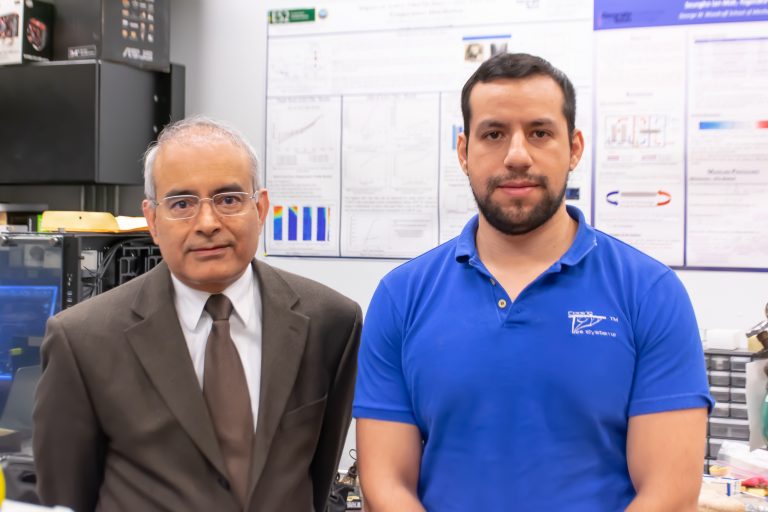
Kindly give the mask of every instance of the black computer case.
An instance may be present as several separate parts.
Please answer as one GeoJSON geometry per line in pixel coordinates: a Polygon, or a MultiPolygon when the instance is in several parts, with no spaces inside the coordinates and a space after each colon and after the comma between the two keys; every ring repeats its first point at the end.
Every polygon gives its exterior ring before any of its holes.
{"type": "Polygon", "coordinates": [[[144,70],[104,61],[82,61],[41,63],[0,67],[0,104],[2,108],[0,119],[0,184],[116,184],[137,185],[143,183],[141,162],[144,151],[166,124],[184,117],[184,66],[172,65],[170,73],[144,70]]]}

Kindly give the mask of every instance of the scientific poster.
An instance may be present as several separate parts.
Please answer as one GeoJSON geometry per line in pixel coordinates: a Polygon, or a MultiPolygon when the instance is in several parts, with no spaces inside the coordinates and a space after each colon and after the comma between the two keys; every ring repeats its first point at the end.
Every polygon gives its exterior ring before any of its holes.
{"type": "MultiPolygon", "coordinates": [[[[461,3],[445,0],[422,1],[364,2],[339,1],[312,8],[274,8],[268,29],[266,183],[273,205],[265,228],[267,254],[275,255],[411,258],[455,236],[477,210],[468,183],[457,162],[456,139],[463,128],[460,107],[460,89],[481,62],[499,52],[534,52],[557,63],[569,74],[578,90],[580,104],[590,109],[592,90],[592,4],[574,0],[509,2],[498,0],[461,3]],[[318,208],[326,208],[322,233],[318,237],[318,208]],[[574,38],[569,44],[561,44],[564,33],[574,38]]],[[[571,175],[568,199],[583,208],[589,218],[590,178],[590,154],[571,175]]],[[[588,110],[579,114],[589,141],[591,129],[588,110]]]]}
{"type": "Polygon", "coordinates": [[[569,175],[565,199],[582,210],[589,223],[676,268],[768,268],[768,239],[761,236],[761,222],[768,212],[768,94],[768,0],[483,0],[462,3],[451,0],[332,1],[318,5],[272,0],[267,46],[266,184],[273,204],[264,230],[268,255],[410,258],[456,236],[477,209],[467,179],[459,167],[455,144],[464,127],[460,107],[461,86],[481,63],[499,52],[527,52],[545,57],[569,76],[577,91],[577,125],[587,142],[581,163],[569,175]]]}

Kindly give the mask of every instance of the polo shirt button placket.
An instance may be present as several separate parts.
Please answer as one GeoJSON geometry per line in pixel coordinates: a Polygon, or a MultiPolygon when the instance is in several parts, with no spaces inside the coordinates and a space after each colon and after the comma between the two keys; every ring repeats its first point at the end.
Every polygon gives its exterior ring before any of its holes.
{"type": "Polygon", "coordinates": [[[500,316],[502,320],[502,324],[507,324],[512,321],[514,311],[509,300],[504,297],[500,297],[497,301],[496,305],[499,310],[500,316]]]}
{"type": "Polygon", "coordinates": [[[497,281],[492,277],[488,279],[493,288],[494,286],[494,293],[497,297],[496,306],[504,313],[508,316],[509,312],[508,311],[509,302],[504,296],[504,290],[497,287],[497,281]]]}

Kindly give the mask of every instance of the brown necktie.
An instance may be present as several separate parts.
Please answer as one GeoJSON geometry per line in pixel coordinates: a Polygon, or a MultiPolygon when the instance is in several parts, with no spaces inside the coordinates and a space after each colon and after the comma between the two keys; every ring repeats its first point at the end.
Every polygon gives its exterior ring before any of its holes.
{"type": "Polygon", "coordinates": [[[233,308],[229,299],[221,294],[210,295],[204,309],[210,314],[214,322],[206,343],[203,386],[203,394],[208,407],[223,456],[231,487],[243,507],[246,506],[254,429],[250,398],[244,371],[239,355],[230,335],[230,327],[229,318],[233,308]]]}

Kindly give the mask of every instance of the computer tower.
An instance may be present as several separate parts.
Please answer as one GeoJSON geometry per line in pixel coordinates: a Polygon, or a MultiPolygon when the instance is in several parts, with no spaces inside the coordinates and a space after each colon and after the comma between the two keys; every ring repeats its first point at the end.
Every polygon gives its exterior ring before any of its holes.
{"type": "MultiPolygon", "coordinates": [[[[159,250],[147,233],[133,234],[55,233],[1,233],[0,238],[0,428],[11,429],[21,433],[19,451],[28,445],[31,428],[31,414],[32,392],[39,376],[40,350],[47,320],[50,316],[124,283],[156,266],[162,259],[159,250]]],[[[15,451],[13,446],[3,446],[0,440],[0,452],[15,451]]]]}

